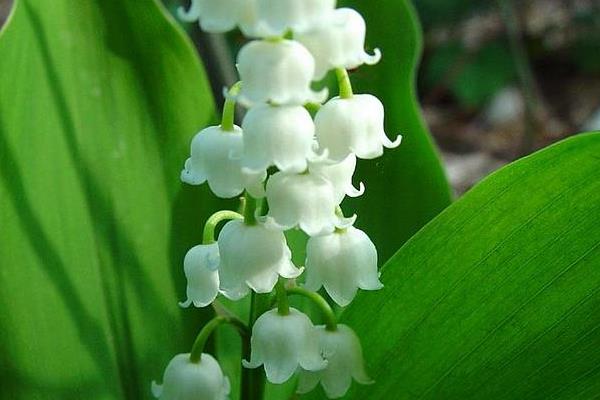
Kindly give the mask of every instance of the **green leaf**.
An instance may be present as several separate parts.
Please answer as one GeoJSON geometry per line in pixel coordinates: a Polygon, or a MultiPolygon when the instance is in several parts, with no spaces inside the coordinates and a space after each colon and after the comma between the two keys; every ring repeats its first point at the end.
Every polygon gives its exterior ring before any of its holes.
{"type": "Polygon", "coordinates": [[[393,138],[400,132],[404,137],[403,142],[397,149],[387,150],[384,156],[375,160],[360,160],[355,178],[356,182],[364,181],[367,191],[361,198],[345,200],[344,204],[348,214],[354,212],[358,214],[357,226],[366,231],[377,245],[381,261],[385,261],[409,238],[450,203],[450,191],[434,145],[425,125],[416,99],[415,76],[422,49],[422,36],[419,23],[410,0],[385,0],[373,2],[346,0],[339,6],[349,6],[359,11],[367,21],[367,41],[370,48],[379,47],[384,56],[377,66],[364,66],[350,75],[356,93],[373,93],[382,100],[386,111],[386,133],[393,138]]]}
{"type": "Polygon", "coordinates": [[[180,311],[176,303],[185,296],[182,258],[188,248],[201,240],[202,222],[218,204],[200,188],[183,188],[178,178],[192,135],[214,119],[214,106],[204,73],[191,45],[155,1],[79,0],[17,0],[13,17],[0,36],[0,257],[0,375],[2,399],[148,399],[151,379],[161,380],[164,367],[175,353],[188,352],[202,316],[195,310],[180,311]]]}
{"type": "Polygon", "coordinates": [[[600,393],[600,180],[600,132],[574,137],[509,165],[486,179],[421,230],[384,267],[382,277],[385,287],[381,292],[361,293],[343,315],[343,321],[356,329],[362,340],[370,372],[377,382],[371,386],[354,386],[348,398],[439,399],[592,399],[600,393]]]}

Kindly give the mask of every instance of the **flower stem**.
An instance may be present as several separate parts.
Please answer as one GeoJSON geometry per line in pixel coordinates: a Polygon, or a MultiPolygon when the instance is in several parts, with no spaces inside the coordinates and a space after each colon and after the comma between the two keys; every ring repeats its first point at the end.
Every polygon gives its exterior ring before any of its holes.
{"type": "Polygon", "coordinates": [[[339,90],[339,97],[342,99],[348,99],[353,97],[353,91],[352,86],[347,70],[344,68],[336,68],[335,71],[337,78],[339,90]]]}
{"type": "Polygon", "coordinates": [[[250,225],[256,225],[256,212],[258,204],[257,200],[253,197],[246,191],[244,198],[244,220],[245,224],[250,225]]]}
{"type": "Polygon", "coordinates": [[[238,80],[230,89],[228,93],[229,96],[225,99],[225,103],[223,109],[222,119],[221,124],[221,130],[228,132],[234,131],[234,122],[236,102],[235,96],[240,92],[242,82],[238,80]]]}
{"type": "Polygon", "coordinates": [[[244,323],[237,318],[231,317],[217,316],[207,323],[198,334],[194,342],[190,355],[190,361],[193,363],[201,363],[201,357],[207,341],[210,336],[216,328],[225,323],[233,325],[238,331],[242,337],[243,342],[246,342],[249,335],[248,329],[244,323]]]}
{"type": "MultiPolygon", "coordinates": [[[[241,379],[241,391],[240,400],[261,400],[263,396],[265,384],[265,379],[264,369],[260,368],[252,369],[242,368],[241,379]]],[[[268,310],[270,307],[270,298],[269,294],[258,294],[252,291],[251,298],[251,305],[249,326],[253,326],[258,317],[268,310]]],[[[247,360],[249,360],[251,356],[251,349],[248,341],[245,341],[243,348],[243,357],[247,360]]]]}
{"type": "Polygon", "coordinates": [[[284,316],[289,314],[289,302],[287,297],[287,293],[285,287],[284,279],[280,277],[275,287],[277,299],[278,314],[284,316]]]}
{"type": "Polygon", "coordinates": [[[337,320],[334,311],[324,298],[317,293],[305,289],[300,287],[293,287],[287,289],[287,293],[292,294],[300,295],[305,297],[312,301],[320,310],[324,316],[326,324],[326,329],[329,331],[337,331],[337,320]]]}
{"type": "Polygon", "coordinates": [[[304,108],[312,115],[316,114],[320,109],[322,106],[321,104],[313,102],[309,102],[304,104],[304,108]]]}
{"type": "Polygon", "coordinates": [[[228,210],[222,210],[215,213],[209,217],[205,224],[203,232],[203,244],[211,244],[215,242],[214,234],[216,226],[222,221],[226,220],[239,219],[245,218],[240,214],[234,211],[228,210]]]}

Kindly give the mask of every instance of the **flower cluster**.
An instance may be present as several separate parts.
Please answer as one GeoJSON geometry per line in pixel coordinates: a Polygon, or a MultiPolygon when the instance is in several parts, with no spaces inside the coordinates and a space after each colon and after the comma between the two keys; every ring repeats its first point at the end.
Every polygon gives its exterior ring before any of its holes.
{"type": "Polygon", "coordinates": [[[323,287],[333,302],[343,307],[351,303],[359,289],[374,290],[382,288],[377,267],[377,250],[367,235],[353,225],[357,216],[345,218],[339,205],[346,196],[358,197],[366,191],[362,182],[355,188],[353,178],[358,159],[372,159],[382,155],[384,147],[393,148],[400,144],[401,136],[392,142],[384,131],[384,107],[373,95],[353,93],[347,70],[378,62],[381,56],[379,49],[370,54],[364,51],[366,27],[362,16],[353,9],[336,8],[335,0],[193,0],[190,10],[180,10],[180,18],[196,22],[207,32],[225,32],[237,27],[251,39],[239,52],[236,62],[241,80],[227,92],[221,125],[204,129],[192,139],[190,158],[185,162],[181,180],[192,185],[207,184],[216,196],[226,199],[244,195],[243,214],[225,210],[214,214],[205,225],[203,242],[189,250],[184,260],[184,271],[188,282],[186,299],[180,306],[208,307],[219,295],[237,301],[249,295],[273,293],[278,307],[263,312],[248,328],[236,318],[217,317],[201,330],[190,355],[177,355],[166,369],[162,386],[155,385],[152,392],[161,400],[184,399],[214,400],[228,398],[229,384],[215,359],[202,351],[207,335],[222,322],[232,322],[243,335],[251,330],[249,359],[242,362],[245,368],[264,367],[267,379],[274,383],[284,383],[296,372],[300,374],[299,393],[310,391],[320,382],[328,397],[337,398],[345,394],[354,380],[365,385],[372,382],[365,371],[359,339],[350,327],[338,323],[328,302],[316,292],[323,287]],[[304,313],[288,305],[287,295],[303,295],[317,304],[323,313],[326,325],[316,327],[304,313]],[[308,237],[304,268],[294,265],[284,232],[300,228],[308,237]],[[310,84],[323,78],[330,71],[335,71],[339,85],[339,95],[326,101],[327,91],[314,91],[310,84]],[[247,110],[240,127],[234,124],[235,103],[246,106],[247,110]],[[215,241],[215,230],[220,221],[227,221],[215,241]]]}

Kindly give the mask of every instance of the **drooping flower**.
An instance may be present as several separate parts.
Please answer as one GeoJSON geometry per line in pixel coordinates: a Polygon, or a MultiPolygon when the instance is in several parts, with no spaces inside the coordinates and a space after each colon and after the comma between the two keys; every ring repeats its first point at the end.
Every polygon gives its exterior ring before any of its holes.
{"type": "Polygon", "coordinates": [[[336,214],[336,208],[339,204],[336,200],[336,195],[333,185],[322,176],[309,172],[299,174],[276,172],[267,182],[266,191],[269,207],[267,222],[283,229],[290,229],[297,226],[310,236],[332,232],[337,227],[342,227],[352,223],[353,219],[345,220],[336,214]]]}
{"type": "Polygon", "coordinates": [[[152,382],[152,392],[155,398],[162,400],[226,400],[229,398],[230,386],[228,378],[224,375],[218,362],[209,354],[203,353],[199,363],[194,363],[190,361],[190,353],[186,354],[178,354],[171,360],[165,370],[162,385],[152,382]]]}
{"type": "Polygon", "coordinates": [[[243,366],[247,368],[256,368],[264,365],[267,378],[271,383],[280,384],[288,380],[299,367],[305,370],[312,371],[320,370],[326,367],[327,363],[321,356],[319,348],[319,338],[313,324],[307,316],[294,308],[290,308],[288,315],[281,315],[275,310],[270,310],[259,317],[256,321],[252,331],[251,344],[251,357],[250,361],[243,360],[243,366]]]}
{"type": "Polygon", "coordinates": [[[355,10],[348,8],[340,8],[329,14],[326,21],[320,24],[314,25],[312,29],[296,34],[295,38],[309,50],[315,59],[315,81],[323,78],[329,70],[336,68],[355,69],[363,64],[374,65],[381,59],[381,52],[376,48],[373,55],[366,53],[364,49],[365,45],[366,25],[362,16],[355,10]]]}
{"type": "Polygon", "coordinates": [[[314,389],[320,381],[328,398],[339,398],[345,395],[351,385],[352,379],[361,384],[371,384],[375,382],[367,375],[365,370],[361,345],[359,339],[353,330],[346,325],[338,324],[335,331],[328,330],[323,326],[317,326],[320,342],[320,349],[323,356],[328,362],[327,367],[320,371],[311,371],[301,370],[298,389],[298,393],[306,393],[314,389]]]}
{"type": "Polygon", "coordinates": [[[251,33],[255,30],[256,20],[256,7],[255,0],[192,0],[190,9],[186,11],[182,6],[178,10],[178,17],[182,20],[188,22],[194,22],[198,20],[202,30],[213,33],[223,33],[231,30],[239,25],[243,31],[251,33]]]}
{"type": "Polygon", "coordinates": [[[345,196],[356,197],[360,196],[365,192],[364,184],[361,182],[358,189],[353,186],[352,179],[356,166],[356,157],[354,154],[350,154],[342,161],[336,164],[332,164],[325,162],[316,162],[310,164],[310,170],[315,174],[321,176],[330,182],[333,186],[335,194],[335,201],[337,204],[341,203],[345,196]]]}
{"type": "Polygon", "coordinates": [[[314,123],[308,111],[302,106],[274,106],[266,104],[261,104],[251,108],[246,115],[242,124],[244,132],[243,140],[244,146],[244,153],[241,164],[244,169],[248,169],[254,172],[261,172],[272,166],[276,166],[279,170],[289,172],[301,172],[307,169],[307,159],[313,156],[312,148],[314,135],[314,123]]]}
{"type": "Polygon", "coordinates": [[[322,285],[336,303],[343,307],[348,305],[354,298],[359,288],[365,290],[377,290],[383,287],[379,279],[379,274],[377,268],[377,251],[374,244],[364,232],[354,227],[349,227],[345,229],[337,230],[331,234],[313,237],[308,240],[306,251],[306,288],[312,291],[317,291],[322,285]]]}
{"type": "Polygon", "coordinates": [[[314,92],[309,88],[314,72],[314,59],[308,50],[298,42],[289,40],[256,40],[248,43],[240,50],[237,59],[237,66],[243,84],[238,98],[240,102],[246,105],[252,105],[258,103],[268,103],[276,105],[302,105],[309,102],[322,102],[327,94],[326,90],[319,93],[314,92]]]}
{"type": "Polygon", "coordinates": [[[358,158],[371,159],[381,156],[383,152],[383,147],[392,148],[399,146],[402,138],[400,134],[394,142],[389,140],[384,130],[384,108],[381,102],[374,96],[366,94],[362,94],[346,98],[334,97],[321,107],[315,118],[316,137],[321,147],[328,150],[330,158],[334,160],[342,160],[353,152],[358,158]]]}
{"type": "Polygon", "coordinates": [[[219,289],[219,277],[218,273],[219,259],[219,251],[217,243],[193,246],[184,257],[184,270],[187,281],[187,300],[179,305],[183,307],[189,307],[192,303],[197,307],[204,307],[212,303],[218,295],[219,289]]]}
{"type": "Polygon", "coordinates": [[[291,252],[282,231],[267,228],[264,224],[258,223],[249,225],[240,220],[233,220],[224,225],[218,237],[218,242],[220,257],[219,273],[221,293],[231,300],[239,300],[248,294],[251,289],[258,293],[271,293],[280,275],[285,278],[296,278],[302,273],[302,269],[296,268],[291,260],[291,252]]]}
{"type": "Polygon", "coordinates": [[[231,153],[241,153],[243,145],[241,128],[235,126],[233,131],[223,131],[219,126],[212,126],[203,130],[194,137],[191,144],[191,157],[186,160],[184,169],[181,173],[181,180],[192,185],[198,185],[207,181],[210,188],[218,197],[229,198],[240,195],[243,191],[248,179],[242,172],[239,160],[232,158],[231,153]]]}
{"type": "Polygon", "coordinates": [[[295,33],[304,31],[311,28],[315,24],[319,24],[335,7],[336,0],[256,0],[258,25],[257,32],[263,37],[274,37],[281,36],[290,30],[295,33]]]}

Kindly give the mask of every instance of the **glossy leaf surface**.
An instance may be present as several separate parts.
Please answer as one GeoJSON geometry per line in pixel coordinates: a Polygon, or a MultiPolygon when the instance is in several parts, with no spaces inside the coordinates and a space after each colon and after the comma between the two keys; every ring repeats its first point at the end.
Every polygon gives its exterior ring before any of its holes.
{"type": "Polygon", "coordinates": [[[343,315],[343,321],[356,329],[362,341],[372,376],[378,382],[371,386],[354,386],[348,398],[442,399],[592,399],[600,393],[600,177],[600,132],[571,138],[509,165],[486,179],[436,218],[409,241],[384,267],[382,277],[385,288],[379,292],[361,294],[343,315]]]}

